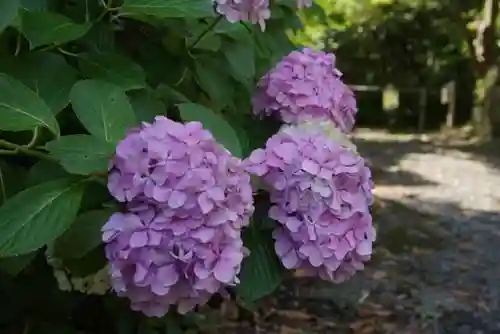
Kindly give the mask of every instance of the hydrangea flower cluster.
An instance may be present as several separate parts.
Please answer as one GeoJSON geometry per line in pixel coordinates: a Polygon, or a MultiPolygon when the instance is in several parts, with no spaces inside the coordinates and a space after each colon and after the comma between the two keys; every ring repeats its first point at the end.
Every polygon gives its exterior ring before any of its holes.
{"type": "MultiPolygon", "coordinates": [[[[258,23],[263,31],[265,30],[265,21],[271,17],[271,13],[269,0],[214,0],[216,5],[216,10],[219,14],[224,15],[229,22],[233,23],[241,21],[248,21],[255,24],[258,23]]],[[[310,0],[297,0],[297,7],[300,8],[311,7],[314,1],[310,0]]]]}
{"type": "Polygon", "coordinates": [[[354,94],[350,88],[342,82],[342,73],[335,67],[335,55],[320,51],[316,51],[306,48],[301,51],[294,51],[283,58],[275,68],[263,76],[259,82],[253,100],[254,113],[268,115],[277,113],[285,123],[296,124],[308,120],[329,120],[345,133],[349,132],[354,125],[357,108],[354,94]]]}
{"type": "Polygon", "coordinates": [[[253,202],[250,175],[244,171],[240,160],[230,155],[199,122],[179,123],[158,115],[153,124],[143,123],[142,128],[131,131],[117,147],[115,156],[111,163],[108,187],[111,194],[119,201],[126,203],[125,213],[115,213],[102,229],[110,268],[111,284],[118,295],[128,297],[131,301],[131,307],[150,316],[163,316],[171,305],[176,305],[181,314],[205,303],[214,293],[225,293],[224,288],[238,283],[238,275],[243,257],[247,252],[241,239],[241,229],[248,224],[253,208],[253,202]]]}
{"type": "Polygon", "coordinates": [[[269,0],[215,0],[216,4],[216,9],[218,13],[224,15],[228,21],[232,23],[240,21],[248,21],[259,24],[263,31],[265,28],[265,21],[270,18],[271,14],[269,7],[269,0]]]}
{"type": "Polygon", "coordinates": [[[340,143],[325,135],[323,128],[309,125],[285,126],[275,135],[268,140],[264,149],[257,149],[243,162],[248,171],[262,178],[269,191],[272,204],[268,215],[280,224],[274,231],[275,249],[283,265],[289,269],[297,269],[309,275],[317,275],[324,279],[339,282],[351,277],[355,272],[363,268],[363,262],[369,259],[372,251],[372,244],[375,238],[369,207],[372,201],[372,183],[370,170],[365,165],[364,160],[347,146],[340,143]]]}

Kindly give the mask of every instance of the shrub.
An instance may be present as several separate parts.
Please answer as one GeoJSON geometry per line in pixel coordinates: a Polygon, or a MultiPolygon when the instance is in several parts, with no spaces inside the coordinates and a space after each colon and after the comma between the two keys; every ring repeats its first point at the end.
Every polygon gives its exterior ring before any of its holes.
{"type": "Polygon", "coordinates": [[[172,332],[197,323],[189,315],[219,295],[235,299],[245,308],[274,291],[283,281],[287,269],[300,269],[334,282],[349,278],[369,258],[374,237],[369,210],[372,183],[369,170],[343,132],[351,130],[357,108],[351,91],[343,84],[333,56],[308,50],[294,51],[285,31],[298,26],[297,7],[309,6],[311,1],[277,0],[87,0],[0,0],[0,215],[0,279],[2,299],[0,329],[6,333],[149,333],[172,332]],[[296,123],[281,128],[281,121],[296,123]]]}

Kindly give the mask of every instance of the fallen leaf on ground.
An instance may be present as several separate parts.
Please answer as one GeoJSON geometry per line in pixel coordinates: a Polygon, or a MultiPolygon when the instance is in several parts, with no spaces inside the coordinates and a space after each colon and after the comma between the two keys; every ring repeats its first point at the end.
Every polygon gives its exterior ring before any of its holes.
{"type": "Polygon", "coordinates": [[[290,319],[301,320],[309,320],[314,318],[315,317],[309,314],[308,315],[305,311],[293,310],[275,310],[274,313],[282,317],[285,317],[290,319]]]}
{"type": "Polygon", "coordinates": [[[375,304],[369,304],[359,307],[358,312],[361,316],[367,316],[386,317],[390,316],[394,313],[392,311],[384,309],[381,305],[375,304]]]}
{"type": "Polygon", "coordinates": [[[354,334],[371,334],[376,332],[376,324],[374,320],[370,319],[366,320],[361,320],[351,323],[349,327],[352,329],[354,334]]]}
{"type": "Polygon", "coordinates": [[[465,298],[470,298],[472,296],[471,293],[465,291],[459,290],[452,290],[452,293],[455,297],[464,299],[465,298]]]}
{"type": "Polygon", "coordinates": [[[475,246],[472,242],[462,242],[458,244],[458,248],[462,250],[472,250],[476,247],[475,246]]]}
{"type": "Polygon", "coordinates": [[[302,330],[290,327],[283,325],[281,325],[280,328],[280,334],[302,334],[303,332],[302,330]]]}

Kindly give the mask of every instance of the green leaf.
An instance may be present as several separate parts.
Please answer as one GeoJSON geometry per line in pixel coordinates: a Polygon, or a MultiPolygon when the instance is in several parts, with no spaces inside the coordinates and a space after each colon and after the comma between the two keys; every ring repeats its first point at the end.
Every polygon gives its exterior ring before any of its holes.
{"type": "Polygon", "coordinates": [[[234,24],[223,20],[217,24],[214,28],[214,33],[219,34],[225,35],[233,39],[237,40],[241,40],[242,38],[246,40],[250,40],[251,35],[250,37],[249,33],[242,24],[234,24]]]}
{"type": "Polygon", "coordinates": [[[216,138],[218,142],[231,152],[235,156],[242,157],[242,150],[236,133],[229,123],[219,115],[214,113],[213,111],[195,103],[183,103],[178,105],[181,118],[185,121],[200,121],[206,129],[211,131],[212,135],[216,138]]]}
{"type": "Polygon", "coordinates": [[[86,212],[78,216],[72,226],[56,240],[55,249],[57,257],[63,259],[70,259],[81,258],[99,245],[102,237],[101,229],[104,224],[110,217],[114,210],[110,209],[106,209],[102,210],[95,210],[86,212]]]}
{"type": "Polygon", "coordinates": [[[142,14],[154,16],[162,18],[196,18],[213,17],[214,15],[213,5],[212,1],[206,0],[125,0],[120,10],[121,14],[142,14]]]}
{"type": "Polygon", "coordinates": [[[202,89],[208,94],[210,98],[217,106],[220,109],[230,104],[233,96],[234,86],[234,82],[229,76],[225,74],[220,66],[215,59],[199,59],[196,63],[196,75],[197,81],[202,89]]]}
{"type": "Polygon", "coordinates": [[[46,10],[50,7],[48,3],[52,0],[21,0],[21,7],[27,10],[32,11],[42,11],[46,10]]]}
{"type": "Polygon", "coordinates": [[[187,22],[186,30],[188,34],[185,39],[185,45],[193,45],[193,49],[208,50],[216,52],[222,47],[222,38],[217,34],[213,33],[213,26],[210,30],[210,28],[210,24],[199,20],[193,20],[193,22],[187,22]],[[199,41],[199,37],[203,34],[203,37],[199,41]],[[207,33],[207,29],[209,29],[207,33]]]}
{"type": "MultiPolygon", "coordinates": [[[[244,231],[244,244],[250,251],[250,255],[243,260],[242,268],[239,277],[241,282],[236,288],[237,295],[246,302],[253,302],[275,291],[282,282],[284,275],[284,270],[274,250],[273,240],[269,231],[260,230],[255,226],[251,226],[244,231]]],[[[255,225],[255,222],[250,223],[255,225]]]]}
{"type": "Polygon", "coordinates": [[[240,42],[234,42],[228,43],[224,50],[224,54],[226,59],[229,64],[231,71],[231,73],[235,79],[242,83],[247,87],[252,85],[252,82],[255,75],[255,60],[254,47],[253,43],[244,43],[240,42]]]}
{"type": "Polygon", "coordinates": [[[137,118],[140,121],[153,122],[156,115],[167,115],[167,110],[164,104],[161,100],[157,99],[152,92],[145,91],[141,91],[130,96],[130,101],[137,118]]]}
{"type": "Polygon", "coordinates": [[[18,181],[24,179],[26,175],[26,170],[21,166],[10,163],[8,163],[4,160],[0,160],[0,205],[4,203],[7,199],[11,197],[23,189],[23,183],[18,181]]]}
{"type": "Polygon", "coordinates": [[[275,4],[289,8],[295,11],[297,7],[297,2],[294,0],[276,0],[275,3],[275,4]]]}
{"type": "MultiPolygon", "coordinates": [[[[95,275],[99,271],[103,269],[108,263],[105,254],[104,247],[101,245],[97,245],[99,246],[93,248],[82,257],[78,258],[64,258],[63,264],[67,269],[73,278],[82,277],[87,277],[90,275],[95,275]]],[[[96,289],[98,287],[94,284],[87,285],[81,286],[82,292],[87,289],[91,289],[93,285],[96,289]]],[[[101,287],[102,289],[107,290],[106,287],[101,287]]],[[[106,285],[106,282],[100,282],[105,285],[106,285]]],[[[59,254],[56,255],[59,257],[59,254]]]]}
{"type": "Polygon", "coordinates": [[[31,187],[43,183],[47,181],[54,180],[70,176],[57,162],[45,160],[40,160],[32,166],[27,175],[24,187],[31,187]]]}
{"type": "Polygon", "coordinates": [[[30,48],[33,49],[39,46],[52,44],[57,45],[63,44],[78,39],[87,33],[91,26],[90,23],[77,24],[65,16],[56,13],[48,12],[40,12],[24,11],[22,15],[22,24],[21,29],[23,34],[28,40],[30,44],[30,48]]]}
{"type": "Polygon", "coordinates": [[[72,87],[77,80],[76,76],[76,72],[65,60],[61,55],[45,52],[35,52],[20,58],[15,58],[12,64],[8,64],[5,71],[13,77],[23,83],[44,100],[53,112],[57,114],[69,104],[69,93],[72,87]]]}
{"type": "MultiPolygon", "coordinates": [[[[245,117],[241,117],[245,115],[241,113],[228,113],[224,115],[226,119],[231,125],[231,126],[235,131],[238,136],[240,145],[242,150],[242,155],[245,157],[249,155],[254,148],[260,146],[251,146],[249,140],[247,131],[248,125],[248,119],[245,117]]],[[[254,120],[252,119],[249,121],[251,122],[254,120]]],[[[256,128],[260,128],[260,124],[259,126],[256,128]]]]}
{"type": "Polygon", "coordinates": [[[115,150],[114,144],[105,141],[99,138],[88,135],[78,134],[59,137],[59,138],[46,144],[46,147],[50,152],[69,173],[75,174],[88,175],[94,172],[106,172],[109,161],[115,150]]]}
{"type": "Polygon", "coordinates": [[[83,80],[76,83],[73,87],[70,93],[70,98],[74,111],[81,122],[89,132],[95,136],[115,144],[121,140],[129,128],[135,126],[137,122],[131,105],[124,91],[118,86],[99,80],[83,80]]]}
{"type": "Polygon", "coordinates": [[[16,131],[31,130],[38,126],[43,126],[47,128],[57,135],[59,134],[59,126],[53,114],[44,101],[31,90],[20,82],[5,74],[0,73],[0,130],[11,131],[16,131]]]}
{"type": "Polygon", "coordinates": [[[28,253],[40,248],[54,240],[66,230],[74,220],[78,211],[84,187],[80,181],[76,183],[68,179],[63,179],[49,182],[24,190],[8,200],[0,209],[0,250],[0,257],[15,256],[28,253]]]}
{"type": "Polygon", "coordinates": [[[96,181],[88,183],[84,192],[80,207],[81,212],[85,211],[96,210],[100,209],[103,207],[114,207],[118,211],[117,205],[113,197],[111,196],[107,187],[107,184],[103,178],[98,180],[105,182],[98,182],[97,178],[96,181]]]}
{"type": "Polygon", "coordinates": [[[79,44],[80,43],[85,46],[85,49],[90,51],[97,52],[114,52],[116,44],[115,37],[115,28],[114,24],[106,21],[102,21],[94,23],[92,27],[86,35],[79,40],[79,44]]]}
{"type": "Polygon", "coordinates": [[[139,89],[146,87],[146,75],[143,68],[129,59],[117,54],[109,53],[99,53],[95,53],[83,54],[79,59],[79,67],[82,73],[86,76],[93,79],[99,79],[113,83],[121,87],[125,90],[139,89]]]}
{"type": "MultiPolygon", "coordinates": [[[[204,37],[199,41],[199,42],[195,44],[193,48],[196,49],[203,50],[207,50],[216,52],[217,51],[221,48],[222,44],[222,40],[221,39],[218,35],[209,33],[204,37]]],[[[186,39],[186,44],[190,45],[195,42],[199,35],[195,35],[186,39]]],[[[202,32],[201,30],[200,35],[202,32]]]]}
{"type": "Polygon", "coordinates": [[[11,276],[16,276],[24,270],[31,262],[36,256],[37,252],[32,252],[27,254],[11,257],[0,259],[0,270],[5,272],[11,276]]]}
{"type": "Polygon", "coordinates": [[[189,98],[188,98],[183,94],[176,89],[164,84],[159,84],[155,90],[155,95],[172,103],[182,103],[186,102],[186,103],[190,102],[189,98]]]}
{"type": "Polygon", "coordinates": [[[4,1],[0,1],[0,33],[8,26],[14,21],[17,16],[19,8],[20,8],[20,1],[18,0],[2,0],[4,1]]]}
{"type": "Polygon", "coordinates": [[[181,326],[181,322],[178,315],[171,312],[165,316],[165,330],[164,334],[179,334],[186,333],[182,330],[181,326]]]}

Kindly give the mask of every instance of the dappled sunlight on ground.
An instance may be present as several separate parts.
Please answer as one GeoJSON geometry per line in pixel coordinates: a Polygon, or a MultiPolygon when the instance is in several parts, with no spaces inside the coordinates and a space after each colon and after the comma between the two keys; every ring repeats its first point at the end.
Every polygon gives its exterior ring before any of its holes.
{"type": "Polygon", "coordinates": [[[500,186],[500,172],[479,161],[474,161],[470,155],[456,156],[460,152],[442,150],[438,153],[410,153],[401,159],[398,166],[391,168],[398,170],[400,177],[404,173],[421,178],[424,185],[411,186],[401,180],[402,185],[396,185],[403,194],[387,185],[380,185],[376,191],[377,196],[384,198],[400,198],[401,195],[409,198],[418,197],[420,201],[441,202],[445,199],[452,200],[461,210],[493,210],[498,208],[500,203],[498,190],[500,186]]]}

